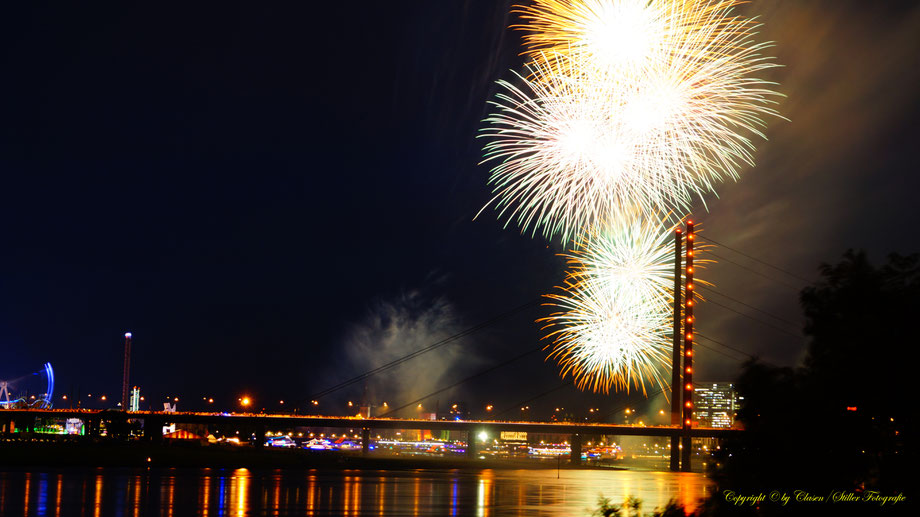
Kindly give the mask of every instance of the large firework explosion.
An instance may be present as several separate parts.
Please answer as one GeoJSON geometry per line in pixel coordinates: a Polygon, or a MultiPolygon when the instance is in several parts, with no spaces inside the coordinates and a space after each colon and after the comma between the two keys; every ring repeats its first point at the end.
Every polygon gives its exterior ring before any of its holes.
{"type": "Polygon", "coordinates": [[[553,341],[550,357],[558,360],[563,376],[572,375],[578,388],[604,392],[636,386],[646,392],[646,380],[664,386],[659,368],[670,363],[673,277],[669,230],[692,203],[727,178],[737,179],[740,168],[753,164],[753,137],[763,137],[763,116],[776,115],[771,84],[756,75],[776,65],[761,53],[770,45],[753,41],[759,25],[755,21],[732,14],[736,0],[534,0],[533,5],[516,8],[524,21],[527,64],[513,81],[498,81],[501,88],[483,130],[485,161],[493,163],[490,179],[499,218],[533,233],[575,244],[568,256],[570,269],[561,293],[547,295],[559,311],[541,320],[553,341]]]}
{"type": "Polygon", "coordinates": [[[758,24],[730,13],[733,2],[708,2],[704,0],[537,0],[533,6],[521,8],[528,25],[527,73],[516,76],[516,82],[498,81],[504,91],[498,95],[482,135],[489,140],[484,149],[486,162],[495,162],[489,179],[500,218],[517,223],[522,230],[569,242],[584,228],[631,216],[650,217],[663,212],[685,213],[695,197],[700,197],[726,178],[737,178],[741,166],[754,163],[752,136],[762,137],[763,115],[776,115],[769,83],[752,75],[777,65],[759,54],[767,45],[751,40],[758,24]]]}

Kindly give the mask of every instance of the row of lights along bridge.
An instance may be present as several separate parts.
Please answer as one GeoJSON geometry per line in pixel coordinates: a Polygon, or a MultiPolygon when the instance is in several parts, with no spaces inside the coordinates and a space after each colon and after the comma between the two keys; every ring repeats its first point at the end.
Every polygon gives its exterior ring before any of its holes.
{"type": "MultiPolygon", "coordinates": [[[[314,400],[309,403],[316,411],[304,411],[291,407],[282,399],[267,407],[260,407],[255,399],[247,395],[237,397],[232,404],[218,403],[212,395],[189,399],[176,396],[164,396],[158,402],[145,398],[136,388],[139,409],[157,411],[165,409],[178,410],[180,402],[189,403],[191,411],[219,412],[226,411],[247,413],[298,414],[315,414],[343,416],[376,416],[389,410],[389,402],[383,402],[378,406],[360,406],[352,400],[344,404],[326,405],[314,400]]],[[[578,412],[562,407],[548,408],[540,412],[527,405],[519,408],[516,415],[508,415],[503,419],[539,420],[573,422],[607,422],[644,425],[663,425],[668,423],[666,409],[641,413],[635,409],[627,408],[621,412],[613,415],[598,408],[591,408],[578,412]]],[[[429,407],[419,403],[415,408],[415,412],[403,411],[400,416],[428,419],[472,419],[472,413],[463,403],[452,403],[446,412],[439,411],[439,406],[429,407]]],[[[65,394],[60,397],[61,402],[57,407],[92,409],[120,409],[121,403],[115,402],[105,394],[94,395],[89,393],[78,398],[65,394]]],[[[483,406],[476,417],[487,420],[495,417],[495,407],[491,403],[483,406]]]]}

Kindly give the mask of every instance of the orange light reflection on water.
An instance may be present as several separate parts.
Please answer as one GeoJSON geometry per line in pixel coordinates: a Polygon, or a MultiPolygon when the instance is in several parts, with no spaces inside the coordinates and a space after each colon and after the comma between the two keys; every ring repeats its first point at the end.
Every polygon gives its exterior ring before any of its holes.
{"type": "Polygon", "coordinates": [[[360,515],[361,503],[361,476],[354,476],[354,485],[352,491],[352,505],[353,511],[352,515],[356,517],[360,515]]]}
{"type": "Polygon", "coordinates": [[[281,476],[278,470],[273,474],[272,478],[273,488],[272,486],[273,494],[273,500],[271,508],[272,510],[272,515],[278,516],[280,510],[281,488],[281,476]]]}
{"type": "Polygon", "coordinates": [[[493,473],[491,469],[481,471],[478,482],[477,499],[477,516],[482,517],[488,517],[490,513],[492,497],[493,477],[493,473]]]}
{"type": "Polygon", "coordinates": [[[134,479],[133,513],[134,517],[139,517],[142,500],[142,478],[140,475],[136,475],[134,479]]]}
{"type": "Polygon", "coordinates": [[[389,484],[384,476],[380,476],[382,477],[378,477],[378,481],[376,486],[378,491],[378,516],[385,516],[385,511],[386,491],[389,484]]]}
{"type": "Polygon", "coordinates": [[[104,481],[103,475],[100,471],[96,476],[95,482],[94,501],[94,516],[97,517],[101,516],[102,502],[102,493],[104,481]]]}
{"type": "Polygon", "coordinates": [[[205,475],[202,481],[202,485],[199,501],[199,507],[201,510],[201,517],[208,517],[210,502],[210,489],[211,477],[208,472],[208,475],[205,475]]]}
{"type": "Polygon", "coordinates": [[[172,517],[174,512],[175,500],[175,476],[170,476],[167,480],[168,486],[167,497],[168,495],[167,506],[167,517],[172,517]]]}
{"type": "MultiPolygon", "coordinates": [[[[61,504],[63,485],[63,475],[58,473],[57,478],[56,488],[55,511],[55,515],[61,515],[61,504]]],[[[2,510],[0,510],[0,514],[2,514],[2,510]]]]}
{"type": "Polygon", "coordinates": [[[314,516],[315,494],[317,489],[316,484],[316,476],[312,474],[308,476],[307,494],[306,509],[306,516],[314,516]]]}
{"type": "Polygon", "coordinates": [[[351,501],[350,497],[351,485],[351,477],[346,475],[344,478],[343,496],[342,499],[343,515],[349,516],[351,508],[350,505],[351,501]]]}
{"type": "Polygon", "coordinates": [[[247,468],[239,468],[234,470],[231,482],[231,499],[230,506],[236,508],[236,513],[237,517],[244,517],[249,512],[248,501],[248,494],[250,479],[250,474],[247,468]]]}
{"type": "Polygon", "coordinates": [[[24,510],[23,514],[28,516],[29,512],[29,503],[30,493],[31,477],[31,473],[27,472],[25,475],[24,506],[24,510]]]}

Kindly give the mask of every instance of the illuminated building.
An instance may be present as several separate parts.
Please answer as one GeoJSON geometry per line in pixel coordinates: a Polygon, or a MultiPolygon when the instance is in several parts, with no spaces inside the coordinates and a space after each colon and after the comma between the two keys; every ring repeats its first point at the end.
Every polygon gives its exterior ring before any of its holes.
{"type": "Polygon", "coordinates": [[[130,401],[130,411],[135,412],[139,411],[140,395],[140,389],[136,386],[131,390],[130,401]]]}
{"type": "Polygon", "coordinates": [[[716,383],[698,383],[694,389],[696,410],[695,417],[701,427],[728,428],[733,427],[734,419],[742,399],[738,395],[732,383],[724,382],[716,383]]]}

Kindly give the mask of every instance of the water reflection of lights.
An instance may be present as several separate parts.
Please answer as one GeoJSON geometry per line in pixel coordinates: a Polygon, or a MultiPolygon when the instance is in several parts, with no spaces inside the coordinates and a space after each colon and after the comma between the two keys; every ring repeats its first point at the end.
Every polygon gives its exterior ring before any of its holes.
{"type": "Polygon", "coordinates": [[[167,517],[172,517],[174,512],[175,500],[175,477],[170,475],[167,479],[167,501],[166,505],[167,511],[167,517]]]}
{"type": "Polygon", "coordinates": [[[361,490],[360,476],[350,476],[346,475],[344,479],[343,504],[343,515],[347,516],[352,515],[356,516],[360,514],[360,488],[361,490]]]}
{"type": "Polygon", "coordinates": [[[361,487],[361,476],[354,476],[354,485],[352,493],[352,501],[353,515],[356,516],[360,515],[361,487]]]}
{"type": "Polygon", "coordinates": [[[643,500],[642,514],[649,514],[673,498],[691,511],[698,510],[700,499],[713,494],[712,483],[700,474],[639,471],[563,470],[558,480],[554,469],[544,470],[368,471],[364,470],[289,472],[279,470],[255,473],[242,469],[227,471],[203,469],[191,474],[162,469],[126,474],[115,469],[99,469],[87,475],[67,472],[27,472],[0,474],[0,515],[25,513],[37,516],[43,500],[47,502],[46,515],[110,515],[139,516],[155,509],[158,515],[183,514],[188,510],[206,517],[251,515],[429,515],[494,515],[496,511],[517,508],[521,514],[528,515],[537,510],[546,516],[567,516],[595,505],[599,492],[618,505],[631,495],[643,500]]]}
{"type": "MultiPolygon", "coordinates": [[[[6,489],[7,485],[5,472],[4,474],[0,474],[0,515],[5,515],[6,505],[6,489]]],[[[60,512],[57,513],[60,514],[60,512]]]]}
{"type": "Polygon", "coordinates": [[[492,494],[493,474],[491,470],[485,470],[481,472],[478,484],[477,497],[477,516],[482,517],[487,517],[490,513],[492,494]]]}
{"type": "Polygon", "coordinates": [[[226,498],[227,494],[226,489],[226,476],[219,476],[218,493],[218,510],[219,514],[223,514],[223,510],[226,506],[226,498]]]}
{"type": "Polygon", "coordinates": [[[39,476],[39,482],[37,506],[37,511],[38,515],[45,515],[47,510],[47,494],[48,486],[46,473],[41,473],[39,476]]]}
{"type": "MultiPolygon", "coordinates": [[[[140,513],[140,509],[142,497],[142,480],[140,475],[136,475],[134,481],[133,513],[134,517],[139,517],[140,513]]],[[[60,515],[60,511],[58,514],[60,515]]]]}
{"type": "Polygon", "coordinates": [[[234,471],[231,483],[231,507],[235,507],[237,517],[243,517],[249,512],[248,501],[248,494],[250,478],[249,470],[243,468],[239,468],[234,471]]]}
{"type": "Polygon", "coordinates": [[[281,480],[280,469],[276,469],[275,473],[272,475],[273,497],[272,506],[271,504],[272,515],[278,516],[280,511],[281,489],[281,480]]]}
{"type": "Polygon", "coordinates": [[[31,473],[27,472],[25,475],[24,506],[24,510],[23,514],[28,516],[29,512],[29,503],[30,493],[31,477],[31,473]]]}
{"type": "Polygon", "coordinates": [[[94,505],[94,516],[97,517],[101,516],[102,502],[103,477],[102,473],[97,473],[95,480],[94,505]]]}
{"type": "Polygon", "coordinates": [[[317,489],[316,484],[316,477],[314,474],[310,474],[307,479],[307,484],[306,491],[307,495],[306,508],[306,516],[314,516],[315,497],[315,493],[317,489]]]}
{"type": "Polygon", "coordinates": [[[381,516],[385,515],[386,490],[388,486],[387,479],[384,476],[378,477],[378,481],[376,487],[378,490],[378,515],[381,516]]]}
{"type": "Polygon", "coordinates": [[[208,517],[210,502],[210,487],[211,479],[210,472],[207,472],[202,481],[201,494],[199,500],[199,507],[201,510],[201,517],[208,517]]]}
{"type": "MultiPolygon", "coordinates": [[[[55,515],[61,515],[61,503],[63,483],[63,475],[58,473],[56,488],[55,515]]],[[[0,514],[3,514],[2,509],[0,509],[0,514]]]]}

